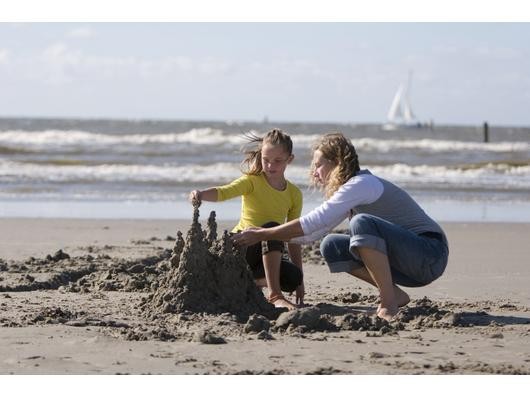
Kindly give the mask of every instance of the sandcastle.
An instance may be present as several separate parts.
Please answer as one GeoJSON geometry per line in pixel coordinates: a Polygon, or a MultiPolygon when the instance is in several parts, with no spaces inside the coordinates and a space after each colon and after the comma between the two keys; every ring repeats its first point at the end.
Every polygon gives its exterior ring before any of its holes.
{"type": "Polygon", "coordinates": [[[267,316],[273,315],[275,308],[268,303],[260,289],[256,286],[249,268],[244,258],[243,252],[233,246],[229,233],[225,230],[221,238],[217,239],[217,224],[215,218],[215,212],[211,212],[208,222],[207,231],[203,231],[199,219],[199,205],[195,204],[193,211],[193,221],[185,240],[179,230],[170,261],[172,266],[144,307],[152,317],[160,314],[189,312],[214,314],[229,313],[244,317],[257,313],[267,316]]]}

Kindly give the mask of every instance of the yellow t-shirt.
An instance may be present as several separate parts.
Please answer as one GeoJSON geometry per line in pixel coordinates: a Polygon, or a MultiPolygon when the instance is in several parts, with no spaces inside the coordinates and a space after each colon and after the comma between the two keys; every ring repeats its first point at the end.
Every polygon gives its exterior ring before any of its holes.
{"type": "Polygon", "coordinates": [[[287,180],[287,188],[282,191],[278,191],[271,186],[266,179],[264,173],[260,175],[244,175],[227,185],[216,187],[218,201],[224,201],[238,196],[242,196],[241,216],[238,224],[233,228],[232,232],[237,232],[249,227],[259,227],[268,222],[272,221],[282,224],[286,222],[300,217],[302,209],[302,194],[299,188],[287,180]]]}

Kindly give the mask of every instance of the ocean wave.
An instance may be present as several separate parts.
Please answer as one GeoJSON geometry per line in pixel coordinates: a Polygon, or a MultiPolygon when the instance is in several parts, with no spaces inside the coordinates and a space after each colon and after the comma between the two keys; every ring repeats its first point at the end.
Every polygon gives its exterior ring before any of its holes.
{"type": "MultiPolygon", "coordinates": [[[[67,163],[51,165],[4,160],[0,159],[0,182],[16,184],[35,181],[53,183],[84,183],[165,184],[173,186],[185,184],[216,185],[224,184],[240,176],[241,172],[237,164],[225,162],[206,165],[173,166],[169,165],[128,165],[122,164],[86,166],[67,163]]],[[[376,175],[405,186],[447,188],[516,189],[530,190],[530,165],[515,166],[507,163],[497,163],[471,167],[469,165],[456,167],[396,164],[385,166],[374,166],[369,169],[376,175]]],[[[287,168],[286,177],[297,185],[308,186],[308,167],[292,165],[287,168]]]]}
{"type": "Polygon", "coordinates": [[[387,140],[368,138],[361,138],[359,139],[351,139],[353,144],[359,152],[368,151],[374,151],[383,153],[387,152],[405,150],[418,150],[426,153],[461,152],[465,151],[480,152],[495,152],[499,153],[522,152],[530,152],[530,143],[524,142],[495,142],[491,143],[475,142],[469,142],[450,140],[420,139],[410,140],[387,140]]]}
{"type": "MultiPolygon", "coordinates": [[[[0,147],[7,153],[18,150],[29,152],[95,152],[103,150],[119,152],[145,150],[163,153],[172,150],[191,150],[196,152],[205,147],[219,149],[223,148],[232,150],[241,147],[247,142],[242,134],[231,134],[215,128],[196,128],[182,133],[166,133],[152,134],[148,133],[134,134],[111,134],[95,133],[79,130],[52,130],[34,131],[14,130],[0,131],[0,147]]],[[[395,139],[378,139],[366,137],[351,140],[359,152],[374,152],[385,153],[403,151],[421,153],[472,152],[499,153],[530,153],[530,142],[493,142],[487,143],[450,140],[422,139],[399,140],[395,139]]],[[[292,138],[295,150],[308,150],[320,135],[316,134],[292,134],[292,138]]]]}
{"type": "Polygon", "coordinates": [[[0,132],[0,144],[7,148],[25,148],[33,150],[52,151],[84,147],[87,152],[108,148],[119,151],[121,146],[132,146],[190,144],[202,146],[237,145],[244,143],[244,139],[238,135],[228,135],[221,130],[209,128],[200,128],[181,133],[143,134],[109,134],[95,133],[78,130],[60,130],[28,131],[16,130],[0,132]]]}

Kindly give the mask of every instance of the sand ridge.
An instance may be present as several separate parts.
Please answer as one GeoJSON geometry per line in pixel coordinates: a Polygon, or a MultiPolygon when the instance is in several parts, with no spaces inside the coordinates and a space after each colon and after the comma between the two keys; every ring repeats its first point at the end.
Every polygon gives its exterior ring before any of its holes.
{"type": "MultiPolygon", "coordinates": [[[[88,334],[96,335],[95,344],[103,343],[120,357],[120,371],[109,363],[102,372],[151,372],[186,373],[241,374],[437,373],[475,373],[530,374],[530,352],[528,348],[530,332],[530,317],[528,307],[508,299],[464,301],[455,299],[417,298],[401,310],[396,321],[389,323],[372,315],[378,299],[374,290],[348,282],[348,288],[334,286],[326,280],[328,275],[316,244],[303,248],[308,287],[313,290],[308,299],[309,305],[294,312],[271,308],[254,283],[240,253],[231,246],[227,232],[218,239],[215,217],[210,215],[206,232],[201,229],[197,210],[186,236],[179,230],[176,237],[136,239],[125,246],[107,245],[78,247],[82,254],[75,255],[65,248],[39,258],[31,257],[21,260],[0,260],[0,329],[4,335],[18,334],[0,366],[4,372],[39,372],[46,367],[49,372],[71,372],[76,365],[61,365],[52,359],[63,359],[45,348],[54,338],[69,339],[81,351],[88,334]],[[126,351],[145,347],[151,357],[149,367],[141,357],[134,358],[126,351]],[[241,352],[250,350],[252,358],[243,358],[241,352]],[[202,350],[201,345],[217,349],[202,350]],[[318,362],[309,357],[319,355],[318,362]]],[[[93,354],[94,346],[88,345],[83,359],[93,361],[96,372],[106,357],[93,354]]],[[[66,346],[57,343],[56,348],[64,354],[66,346]]],[[[83,373],[83,365],[76,369],[83,373]]]]}

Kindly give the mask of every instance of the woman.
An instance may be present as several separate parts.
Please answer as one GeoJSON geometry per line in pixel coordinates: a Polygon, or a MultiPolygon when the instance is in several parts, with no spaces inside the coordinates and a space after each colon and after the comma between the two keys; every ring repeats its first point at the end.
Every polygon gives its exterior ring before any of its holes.
{"type": "Polygon", "coordinates": [[[377,309],[377,316],[389,321],[397,314],[399,307],[406,305],[411,300],[406,292],[397,286],[417,287],[427,285],[439,277],[446,268],[448,257],[448,241],[443,231],[405,191],[390,182],[371,174],[368,170],[361,170],[354,146],[340,133],[331,133],[324,136],[313,146],[312,183],[321,186],[327,199],[323,204],[300,218],[272,228],[252,228],[233,236],[235,243],[242,246],[250,245],[262,240],[287,240],[293,243],[305,243],[325,237],[321,244],[321,252],[332,272],[346,272],[377,287],[380,294],[380,303],[377,309]],[[346,218],[349,218],[349,235],[328,233],[346,218]]]}

